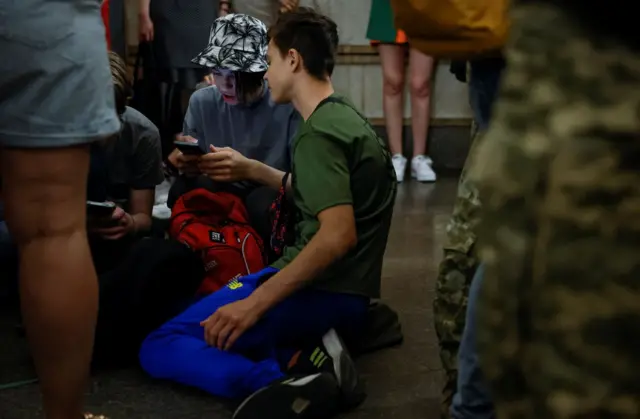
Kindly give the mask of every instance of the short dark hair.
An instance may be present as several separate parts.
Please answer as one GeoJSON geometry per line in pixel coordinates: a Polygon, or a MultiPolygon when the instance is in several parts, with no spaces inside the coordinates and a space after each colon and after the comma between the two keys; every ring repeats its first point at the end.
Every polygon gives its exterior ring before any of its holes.
{"type": "Polygon", "coordinates": [[[322,81],[333,72],[339,40],[338,32],[336,23],[329,18],[309,8],[301,7],[296,10],[281,14],[277,21],[269,30],[269,37],[284,56],[290,48],[298,51],[304,63],[304,67],[311,76],[322,81]]]}
{"type": "Polygon", "coordinates": [[[251,99],[252,95],[258,91],[263,85],[265,72],[258,72],[254,73],[242,72],[236,71],[238,72],[234,72],[236,79],[236,90],[238,98],[243,102],[247,102],[251,99]]]}
{"type": "Polygon", "coordinates": [[[110,50],[109,55],[109,63],[113,82],[116,107],[117,112],[120,116],[125,112],[128,99],[132,94],[132,87],[128,76],[126,64],[122,58],[116,53],[110,50]]]}

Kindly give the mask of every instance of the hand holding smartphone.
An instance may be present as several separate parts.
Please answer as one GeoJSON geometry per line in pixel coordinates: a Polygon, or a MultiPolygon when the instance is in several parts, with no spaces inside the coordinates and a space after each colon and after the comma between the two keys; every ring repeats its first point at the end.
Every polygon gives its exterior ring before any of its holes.
{"type": "Polygon", "coordinates": [[[87,209],[87,217],[90,225],[97,227],[109,227],[116,224],[118,220],[113,220],[113,215],[116,209],[116,204],[112,202],[106,202],[86,201],[87,209]]]}
{"type": "Polygon", "coordinates": [[[111,202],[105,202],[87,201],[87,213],[89,216],[96,217],[104,218],[111,217],[116,207],[115,203],[111,202]]]}
{"type": "Polygon", "coordinates": [[[206,154],[205,150],[201,147],[197,139],[190,135],[179,134],[176,137],[174,142],[176,149],[170,154],[169,159],[170,164],[177,169],[180,174],[189,177],[199,176],[200,172],[198,166],[198,162],[203,155],[206,154]]]}
{"type": "Polygon", "coordinates": [[[181,151],[183,154],[193,156],[193,155],[198,156],[205,154],[205,152],[198,143],[182,141],[175,141],[175,145],[177,149],[181,151]]]}

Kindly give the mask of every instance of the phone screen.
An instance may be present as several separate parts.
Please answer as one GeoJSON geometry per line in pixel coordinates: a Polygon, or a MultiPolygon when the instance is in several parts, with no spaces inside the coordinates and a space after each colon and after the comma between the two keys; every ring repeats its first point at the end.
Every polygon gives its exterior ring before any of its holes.
{"type": "Polygon", "coordinates": [[[110,202],[103,202],[87,201],[87,211],[90,216],[97,217],[102,217],[106,218],[111,217],[116,207],[114,203],[110,202]]]}
{"type": "Polygon", "coordinates": [[[205,154],[201,147],[200,147],[198,143],[184,142],[175,142],[176,147],[183,153],[185,154],[192,155],[200,155],[205,154]]]}

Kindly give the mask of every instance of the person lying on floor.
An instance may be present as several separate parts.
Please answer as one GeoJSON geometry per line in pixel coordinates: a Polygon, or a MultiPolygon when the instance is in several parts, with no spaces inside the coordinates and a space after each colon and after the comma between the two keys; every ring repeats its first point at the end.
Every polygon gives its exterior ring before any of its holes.
{"type": "MultiPolygon", "coordinates": [[[[338,336],[346,334],[361,326],[365,319],[370,299],[379,297],[382,264],[392,216],[397,184],[389,150],[370,125],[351,104],[335,94],[331,80],[338,43],[336,23],[310,9],[302,8],[281,16],[271,29],[268,56],[270,65],[266,75],[273,100],[279,103],[292,103],[305,120],[292,143],[293,155],[292,187],[297,218],[294,243],[285,247],[282,258],[261,271],[236,279],[220,290],[203,298],[150,334],[142,344],[139,357],[142,368],[152,377],[175,381],[227,398],[244,400],[234,414],[234,419],[291,418],[326,418],[345,408],[359,404],[365,398],[354,367],[338,336]]],[[[263,182],[275,188],[281,181],[281,174],[273,169],[263,169],[263,182]]]]}
{"type": "Polygon", "coordinates": [[[114,87],[116,106],[122,125],[119,134],[92,145],[91,152],[91,167],[89,176],[87,197],[89,201],[116,203],[116,207],[110,215],[94,216],[92,207],[88,206],[88,231],[94,263],[99,274],[114,269],[123,259],[130,249],[136,238],[145,235],[151,228],[151,215],[155,194],[155,187],[164,181],[164,174],[162,166],[161,145],[159,131],[153,123],[138,111],[125,105],[132,92],[124,60],[116,52],[109,52],[109,61],[114,87]]]}
{"type": "Polygon", "coordinates": [[[169,155],[169,162],[183,174],[174,184],[169,195],[168,207],[172,207],[178,197],[198,186],[214,191],[223,190],[232,192],[243,198],[253,227],[266,242],[270,232],[268,210],[277,193],[277,189],[267,187],[254,166],[264,165],[283,171],[290,171],[290,143],[300,122],[300,117],[291,104],[278,104],[273,101],[264,77],[267,67],[266,55],[267,47],[266,26],[258,19],[242,14],[229,14],[216,20],[212,26],[209,44],[193,61],[211,70],[215,84],[197,91],[192,95],[184,121],[183,134],[177,137],[177,141],[195,143],[204,155],[190,154],[177,148],[169,155]]]}

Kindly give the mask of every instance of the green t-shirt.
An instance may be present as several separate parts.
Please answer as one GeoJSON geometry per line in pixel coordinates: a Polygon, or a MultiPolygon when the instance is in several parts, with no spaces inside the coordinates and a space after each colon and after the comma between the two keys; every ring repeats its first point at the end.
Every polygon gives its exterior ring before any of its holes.
{"type": "Polygon", "coordinates": [[[293,142],[293,157],[292,184],[297,220],[294,245],[285,248],[282,257],[272,265],[280,269],[292,261],[317,232],[319,227],[318,214],[324,210],[338,205],[351,204],[354,210],[358,238],[357,245],[343,258],[332,265],[311,283],[311,287],[334,292],[359,294],[379,299],[382,263],[390,227],[397,185],[390,154],[384,142],[375,132],[370,124],[344,99],[334,95],[321,103],[311,116],[301,125],[293,142]]]}

